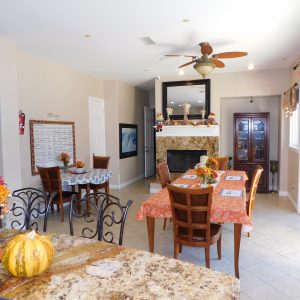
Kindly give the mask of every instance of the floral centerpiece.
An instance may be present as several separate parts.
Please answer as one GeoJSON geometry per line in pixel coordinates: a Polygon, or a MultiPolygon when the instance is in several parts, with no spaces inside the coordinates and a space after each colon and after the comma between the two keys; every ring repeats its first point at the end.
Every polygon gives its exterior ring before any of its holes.
{"type": "Polygon", "coordinates": [[[0,175],[0,218],[2,219],[5,214],[9,213],[9,210],[7,205],[8,199],[10,196],[11,198],[11,194],[4,181],[2,177],[0,175]]]}
{"type": "Polygon", "coordinates": [[[213,168],[205,167],[197,167],[195,168],[196,174],[200,179],[201,183],[205,184],[208,183],[215,183],[217,178],[218,178],[218,174],[217,170],[211,169],[213,168]]]}
{"type": "Polygon", "coordinates": [[[206,161],[206,167],[207,167],[213,170],[218,170],[218,162],[215,158],[211,157],[209,157],[206,161]]]}
{"type": "Polygon", "coordinates": [[[76,169],[76,173],[83,173],[84,171],[85,163],[81,161],[77,161],[75,165],[76,169]]]}
{"type": "Polygon", "coordinates": [[[61,152],[58,158],[58,160],[62,162],[64,165],[64,172],[66,173],[67,171],[67,167],[70,161],[70,156],[69,154],[65,152],[61,152]]]}

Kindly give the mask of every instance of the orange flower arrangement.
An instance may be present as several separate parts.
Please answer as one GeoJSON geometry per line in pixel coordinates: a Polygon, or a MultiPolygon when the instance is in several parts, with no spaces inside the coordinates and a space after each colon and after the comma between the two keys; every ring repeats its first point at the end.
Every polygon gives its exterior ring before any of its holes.
{"type": "Polygon", "coordinates": [[[77,161],[75,165],[76,168],[84,168],[85,167],[85,163],[81,161],[77,161]]]}
{"type": "Polygon", "coordinates": [[[58,158],[58,160],[64,163],[65,164],[70,162],[70,156],[69,154],[65,152],[61,152],[58,158]]]}
{"type": "Polygon", "coordinates": [[[206,167],[211,168],[213,170],[218,170],[218,161],[212,157],[211,157],[207,159],[206,163],[206,167]]]}
{"type": "Polygon", "coordinates": [[[206,167],[199,167],[195,169],[196,173],[196,174],[199,178],[200,176],[201,182],[206,183],[214,183],[217,178],[218,178],[218,174],[217,170],[214,170],[210,168],[206,167]]]}
{"type": "Polygon", "coordinates": [[[9,197],[11,197],[11,194],[7,186],[4,182],[3,178],[0,175],[0,218],[2,218],[4,214],[10,213],[9,212],[9,210],[7,206],[7,202],[9,197]]]}

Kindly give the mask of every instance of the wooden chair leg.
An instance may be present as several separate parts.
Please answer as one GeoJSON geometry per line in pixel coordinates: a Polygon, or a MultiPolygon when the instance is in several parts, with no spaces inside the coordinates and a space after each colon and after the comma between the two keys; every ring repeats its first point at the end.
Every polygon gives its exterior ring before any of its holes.
{"type": "Polygon", "coordinates": [[[109,182],[108,180],[105,184],[105,193],[108,194],[109,194],[109,182]]]}
{"type": "Polygon", "coordinates": [[[221,245],[222,235],[221,235],[217,243],[217,249],[218,255],[218,259],[221,260],[221,245]]]}
{"type": "Polygon", "coordinates": [[[179,253],[182,253],[182,244],[180,244],[179,247],[179,253]]]}
{"type": "Polygon", "coordinates": [[[248,232],[247,235],[248,238],[250,238],[250,232],[248,232]]]}
{"type": "Polygon", "coordinates": [[[64,208],[62,200],[60,203],[61,217],[61,221],[64,222],[64,208]]]}
{"type": "Polygon", "coordinates": [[[178,243],[174,242],[174,259],[178,259],[179,250],[180,246],[178,243]]]}
{"type": "Polygon", "coordinates": [[[164,218],[163,230],[167,229],[166,228],[167,222],[167,218],[164,218]]]}
{"type": "Polygon", "coordinates": [[[209,246],[205,248],[205,254],[206,268],[210,268],[210,246],[209,246]]]}

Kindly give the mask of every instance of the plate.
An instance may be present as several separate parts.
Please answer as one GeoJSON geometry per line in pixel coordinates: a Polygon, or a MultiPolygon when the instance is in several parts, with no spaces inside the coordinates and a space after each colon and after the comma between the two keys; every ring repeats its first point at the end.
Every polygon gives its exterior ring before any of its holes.
{"type": "Polygon", "coordinates": [[[184,175],[180,178],[187,179],[196,179],[197,177],[197,175],[191,175],[188,174],[184,175]]]}
{"type": "Polygon", "coordinates": [[[220,196],[229,197],[242,197],[243,195],[243,190],[236,190],[222,189],[221,194],[220,192],[220,196]]]}
{"type": "Polygon", "coordinates": [[[173,183],[172,185],[178,187],[183,188],[187,188],[191,185],[187,184],[183,184],[173,183]]]}
{"type": "Polygon", "coordinates": [[[230,181],[242,181],[242,176],[231,176],[227,175],[225,178],[225,180],[230,181]]]}

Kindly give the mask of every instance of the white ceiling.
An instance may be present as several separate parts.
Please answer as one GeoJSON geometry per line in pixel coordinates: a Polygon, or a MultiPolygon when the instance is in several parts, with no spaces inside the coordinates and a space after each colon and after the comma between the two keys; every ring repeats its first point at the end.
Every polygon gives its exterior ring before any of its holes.
{"type": "MultiPolygon", "coordinates": [[[[226,51],[247,51],[250,55],[241,58],[224,60],[226,67],[222,70],[216,69],[212,72],[247,71],[248,63],[253,63],[256,69],[288,68],[300,53],[300,0],[250,0],[246,1],[236,0],[124,0],[5,0],[0,0],[0,35],[14,40],[19,48],[34,55],[42,57],[106,79],[120,79],[146,89],[153,89],[155,76],[177,76],[177,67],[188,60],[181,58],[163,58],[165,54],[179,53],[199,55],[197,44],[203,41],[211,42],[215,53],[226,51]],[[157,44],[148,46],[144,45],[139,38],[148,36],[157,44]],[[183,18],[189,18],[189,23],[182,23],[183,18]],[[91,34],[91,39],[83,38],[85,34],[91,34]]],[[[193,66],[185,68],[187,76],[197,74],[193,66]]]]}

